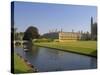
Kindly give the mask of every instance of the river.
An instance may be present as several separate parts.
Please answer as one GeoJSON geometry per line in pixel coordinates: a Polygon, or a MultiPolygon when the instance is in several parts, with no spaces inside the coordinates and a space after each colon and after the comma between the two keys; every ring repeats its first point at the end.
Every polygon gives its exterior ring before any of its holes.
{"type": "Polygon", "coordinates": [[[47,48],[41,47],[37,47],[35,46],[32,48],[33,49],[27,52],[24,52],[23,48],[17,47],[14,49],[15,52],[19,54],[24,58],[26,59],[40,71],[38,72],[43,72],[54,71],[58,71],[73,70],[88,69],[93,69],[97,68],[97,59],[93,57],[83,55],[67,52],[54,49],[47,48]]]}

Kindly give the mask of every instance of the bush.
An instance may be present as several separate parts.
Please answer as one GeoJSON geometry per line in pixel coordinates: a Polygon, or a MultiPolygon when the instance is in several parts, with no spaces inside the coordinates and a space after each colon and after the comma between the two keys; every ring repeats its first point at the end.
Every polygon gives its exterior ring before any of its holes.
{"type": "Polygon", "coordinates": [[[50,39],[43,38],[41,39],[35,39],[34,42],[52,42],[54,40],[50,39]]]}
{"type": "Polygon", "coordinates": [[[55,39],[54,42],[59,42],[59,39],[55,39]]]}

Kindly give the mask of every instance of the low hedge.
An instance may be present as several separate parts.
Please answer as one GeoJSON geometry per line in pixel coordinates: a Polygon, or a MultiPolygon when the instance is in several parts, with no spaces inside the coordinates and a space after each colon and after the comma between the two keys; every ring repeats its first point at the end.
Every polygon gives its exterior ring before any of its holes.
{"type": "Polygon", "coordinates": [[[52,39],[48,39],[42,38],[44,39],[35,39],[34,42],[52,42],[54,40],[52,39]]]}

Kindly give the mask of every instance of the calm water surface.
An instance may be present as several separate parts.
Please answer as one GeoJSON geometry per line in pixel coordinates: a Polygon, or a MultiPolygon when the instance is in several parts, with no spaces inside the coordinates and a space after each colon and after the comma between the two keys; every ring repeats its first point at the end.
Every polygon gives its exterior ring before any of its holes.
{"type": "Polygon", "coordinates": [[[19,53],[22,57],[26,59],[39,70],[39,72],[55,71],[71,70],[84,69],[95,69],[97,66],[97,59],[92,57],[82,55],[78,54],[72,53],[61,51],[55,49],[51,49],[42,47],[37,47],[35,46],[32,48],[33,49],[27,52],[24,52],[23,48],[16,48],[14,49],[16,53],[19,53]]]}

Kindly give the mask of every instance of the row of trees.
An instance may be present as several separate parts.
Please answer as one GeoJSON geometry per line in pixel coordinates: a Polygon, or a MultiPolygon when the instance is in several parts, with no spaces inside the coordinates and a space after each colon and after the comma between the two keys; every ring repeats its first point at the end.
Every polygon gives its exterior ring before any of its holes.
{"type": "Polygon", "coordinates": [[[81,33],[80,36],[80,40],[91,40],[91,34],[88,32],[83,32],[85,33],[81,33]]]}
{"type": "Polygon", "coordinates": [[[35,27],[31,26],[24,32],[17,32],[17,28],[14,28],[14,40],[25,40],[32,41],[30,40],[35,39],[39,37],[38,29],[35,27]]]}
{"type": "MultiPolygon", "coordinates": [[[[14,29],[14,38],[15,36],[14,40],[24,40],[33,41],[31,40],[36,39],[40,37],[42,38],[39,34],[38,29],[36,27],[32,26],[31,26],[24,32],[16,32],[17,30],[17,28],[14,29]]],[[[93,29],[93,33],[91,34],[89,32],[83,33],[81,33],[80,40],[91,40],[91,35],[96,36],[94,37],[97,38],[97,24],[94,24],[92,31],[93,29]]],[[[49,33],[48,36],[50,37],[52,36],[49,36],[49,33]]],[[[58,35],[58,37],[59,37],[59,36],[58,35]]]]}

